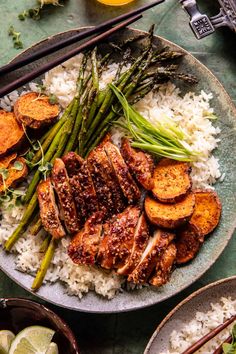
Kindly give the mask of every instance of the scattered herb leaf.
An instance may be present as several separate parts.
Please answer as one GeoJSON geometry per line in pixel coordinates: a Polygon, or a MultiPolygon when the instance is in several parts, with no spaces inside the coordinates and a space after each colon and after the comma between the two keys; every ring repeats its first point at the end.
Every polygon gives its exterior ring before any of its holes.
{"type": "Polygon", "coordinates": [[[23,163],[19,161],[15,161],[13,165],[13,168],[18,171],[22,171],[24,167],[23,163]]]}
{"type": "Polygon", "coordinates": [[[40,148],[40,142],[37,140],[32,146],[32,147],[34,151],[38,151],[40,148]]]}
{"type": "Polygon", "coordinates": [[[3,180],[5,181],[8,177],[8,169],[6,168],[0,168],[0,175],[1,175],[3,180]]]}
{"type": "Polygon", "coordinates": [[[53,105],[57,103],[58,102],[58,98],[53,94],[50,94],[49,99],[49,103],[53,105]]]}
{"type": "Polygon", "coordinates": [[[10,26],[8,32],[9,36],[11,36],[13,41],[14,47],[14,48],[18,49],[22,49],[23,48],[23,44],[21,40],[20,39],[21,34],[20,32],[16,32],[13,26],[10,26]]]}
{"type": "Polygon", "coordinates": [[[25,17],[29,17],[28,11],[26,10],[24,11],[18,15],[19,20],[23,21],[27,18],[25,17]]]}
{"type": "Polygon", "coordinates": [[[37,84],[37,88],[40,94],[44,93],[46,91],[46,87],[45,86],[41,84],[37,84]]]}

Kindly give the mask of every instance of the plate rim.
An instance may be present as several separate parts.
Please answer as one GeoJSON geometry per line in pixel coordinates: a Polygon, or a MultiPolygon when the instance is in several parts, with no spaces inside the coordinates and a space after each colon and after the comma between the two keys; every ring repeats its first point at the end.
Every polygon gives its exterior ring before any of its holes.
{"type": "Polygon", "coordinates": [[[165,325],[182,307],[184,305],[189,302],[195,298],[199,295],[203,293],[207,290],[217,287],[219,285],[230,282],[231,281],[236,281],[236,275],[233,276],[221,279],[218,280],[212,283],[210,283],[199,289],[195,291],[189,295],[176,305],[164,318],[153,333],[147,345],[143,354],[150,354],[149,350],[151,349],[152,344],[160,332],[161,330],[165,325]]]}
{"type": "MultiPolygon", "coordinates": [[[[189,284],[184,285],[174,294],[169,294],[163,299],[157,302],[153,299],[151,303],[136,305],[130,308],[126,307],[123,309],[110,309],[102,310],[79,308],[79,306],[75,306],[65,305],[61,303],[54,301],[39,293],[33,291],[25,285],[24,285],[17,279],[13,276],[0,265],[0,269],[12,280],[22,288],[31,294],[44,301],[60,307],[79,312],[100,314],[105,313],[120,313],[134,311],[156,305],[165,301],[166,301],[180,293],[191,286],[205,274],[215,263],[219,258],[227,246],[236,228],[236,220],[231,225],[227,232],[223,249],[214,257],[214,261],[212,263],[208,268],[204,270],[189,284]]],[[[198,60],[195,56],[185,49],[177,44],[155,33],[155,37],[159,38],[171,46],[173,45],[186,55],[193,59],[201,68],[206,71],[211,78],[212,81],[216,82],[227,101],[226,103],[229,105],[233,113],[234,118],[236,119],[236,107],[233,102],[230,96],[227,92],[223,85],[219,80],[212,72],[211,70],[198,60]]],[[[94,26],[83,26],[63,31],[58,33],[50,36],[35,43],[18,54],[9,62],[17,61],[16,60],[29,51],[41,44],[45,43],[51,39],[59,37],[66,34],[85,30],[94,26]]],[[[130,27],[127,27],[123,30],[129,30],[133,31],[137,33],[147,33],[149,32],[138,29],[130,27]]],[[[71,296],[76,297],[75,294],[71,296]]],[[[112,301],[107,299],[106,299],[106,301],[112,301]]],[[[46,285],[50,285],[49,283],[46,285]]]]}

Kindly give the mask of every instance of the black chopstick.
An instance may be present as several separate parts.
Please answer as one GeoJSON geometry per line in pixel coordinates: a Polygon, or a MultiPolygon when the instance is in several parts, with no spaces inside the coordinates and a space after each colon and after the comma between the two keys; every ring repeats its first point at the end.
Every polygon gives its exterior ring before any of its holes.
{"type": "Polygon", "coordinates": [[[91,47],[96,45],[108,37],[121,29],[138,20],[143,17],[141,15],[137,15],[123,22],[116,26],[115,26],[103,33],[90,39],[76,48],[69,51],[66,54],[59,56],[55,59],[47,63],[25,75],[19,78],[0,88],[0,97],[2,97],[16,89],[33,80],[39,76],[50,70],[56,66],[64,62],[74,56],[91,47]]]}
{"type": "Polygon", "coordinates": [[[188,348],[188,349],[181,353],[184,354],[193,354],[209,341],[222,331],[224,329],[229,326],[232,322],[236,321],[236,315],[234,316],[233,316],[227,320],[222,324],[218,326],[203,337],[194,344],[188,348]]]}
{"type": "Polygon", "coordinates": [[[149,4],[145,5],[130,12],[126,13],[114,18],[107,21],[95,27],[89,29],[80,33],[75,34],[68,38],[60,40],[53,44],[48,47],[44,47],[38,50],[33,53],[28,57],[15,61],[0,68],[0,76],[4,74],[8,73],[28,64],[37,60],[45,56],[53,53],[72,44],[108,29],[113,26],[119,23],[137,15],[165,1],[166,0],[157,0],[149,4]]]}

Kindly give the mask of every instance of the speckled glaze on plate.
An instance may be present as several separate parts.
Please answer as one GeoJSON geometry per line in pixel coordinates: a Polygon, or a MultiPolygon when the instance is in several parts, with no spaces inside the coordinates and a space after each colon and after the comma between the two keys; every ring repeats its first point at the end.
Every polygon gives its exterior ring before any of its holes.
{"type": "Polygon", "coordinates": [[[219,302],[222,297],[227,297],[231,296],[234,300],[236,297],[236,276],[224,279],[223,279],[210,284],[197,291],[193,293],[176,306],[164,319],[157,328],[150,340],[145,350],[144,354],[158,354],[167,351],[169,347],[169,337],[172,331],[177,329],[179,331],[185,325],[189,322],[194,318],[197,311],[206,312],[211,310],[211,303],[215,303],[219,302]]]}
{"type": "MultiPolygon", "coordinates": [[[[130,311],[159,303],[180,292],[194,282],[210,268],[220,255],[226,246],[233,233],[236,223],[236,205],[235,201],[236,181],[234,177],[234,172],[236,165],[236,109],[223,87],[211,72],[195,58],[190,54],[178,46],[160,37],[155,37],[155,44],[163,46],[168,46],[174,50],[182,51],[185,55],[181,63],[181,69],[195,74],[199,79],[199,83],[189,89],[198,93],[203,89],[207,92],[213,92],[214,97],[212,104],[219,119],[216,124],[222,129],[221,137],[222,143],[214,155],[220,158],[221,169],[226,175],[224,182],[216,184],[216,189],[219,195],[223,205],[223,209],[222,218],[219,226],[215,232],[208,238],[196,259],[189,264],[174,271],[170,282],[159,289],[149,287],[135,291],[119,293],[114,299],[108,300],[99,296],[92,292],[86,295],[80,300],[74,296],[69,296],[65,294],[65,287],[62,283],[49,284],[43,285],[36,295],[43,299],[63,307],[86,312],[104,313],[130,311]]],[[[0,268],[10,277],[21,286],[30,291],[33,278],[29,275],[21,273],[15,269],[14,260],[15,256],[7,254],[0,248],[0,268]]],[[[22,53],[19,57],[28,56],[38,48],[42,46],[46,46],[58,40],[58,38],[68,38],[74,31],[68,31],[43,41],[22,53]]],[[[113,41],[117,39],[120,40],[141,32],[136,30],[126,29],[121,31],[113,37],[113,41]]],[[[17,75],[21,75],[35,67],[39,63],[33,63],[27,67],[19,70],[17,75]]],[[[6,80],[11,78],[13,74],[9,74],[6,80]]],[[[186,92],[186,86],[181,88],[186,92]]],[[[39,62],[45,62],[45,58],[39,62]]],[[[84,30],[79,28],[77,31],[84,30]]]]}
{"type": "Polygon", "coordinates": [[[22,330],[30,326],[44,326],[56,331],[52,341],[57,342],[59,350],[59,354],[79,354],[79,351],[76,339],[73,333],[67,324],[55,313],[44,306],[33,301],[25,299],[19,298],[0,298],[0,330],[11,330],[14,334],[18,334],[22,330]]]}

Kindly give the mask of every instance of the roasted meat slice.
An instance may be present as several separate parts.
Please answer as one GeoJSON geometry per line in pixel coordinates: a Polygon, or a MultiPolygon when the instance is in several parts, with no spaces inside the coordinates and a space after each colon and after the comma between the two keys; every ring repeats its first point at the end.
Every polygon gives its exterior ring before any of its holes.
{"type": "Polygon", "coordinates": [[[98,250],[101,238],[102,228],[102,222],[104,216],[102,212],[96,212],[87,220],[85,224],[83,229],[78,232],[71,241],[68,249],[68,253],[73,262],[80,265],[94,265],[95,263],[98,250]]]}
{"type": "Polygon", "coordinates": [[[74,233],[78,231],[80,227],[80,223],[78,219],[75,203],[73,196],[71,187],[69,182],[69,178],[66,170],[65,165],[62,159],[57,158],[54,163],[52,171],[52,180],[54,188],[56,191],[59,201],[64,222],[66,228],[69,233],[74,233]]]}
{"type": "Polygon", "coordinates": [[[92,179],[88,168],[87,161],[84,162],[77,174],[70,178],[70,182],[77,209],[77,212],[80,216],[83,222],[89,218],[93,213],[99,210],[99,207],[96,193],[92,179]]]}
{"type": "Polygon", "coordinates": [[[110,226],[111,228],[110,222],[108,222],[103,225],[103,235],[99,248],[97,256],[97,261],[99,265],[103,268],[107,269],[111,269],[113,266],[113,257],[111,253],[109,252],[109,248],[110,230],[110,226]]]}
{"type": "Polygon", "coordinates": [[[79,155],[74,152],[70,152],[65,155],[64,155],[62,159],[65,165],[68,175],[70,178],[74,176],[75,175],[77,175],[84,161],[79,155]]]}
{"type": "Polygon", "coordinates": [[[129,276],[128,281],[138,284],[146,283],[153,270],[155,267],[159,257],[162,252],[166,249],[169,244],[174,238],[174,234],[159,229],[154,232],[153,237],[150,237],[148,244],[145,250],[139,263],[133,271],[129,276]]]}
{"type": "Polygon", "coordinates": [[[130,256],[127,259],[124,265],[118,268],[117,273],[121,275],[127,275],[131,273],[138,264],[145,249],[147,245],[150,236],[149,229],[144,213],[142,213],[137,223],[134,235],[134,240],[130,256]]]}
{"type": "Polygon", "coordinates": [[[104,143],[103,143],[92,151],[89,155],[87,160],[90,173],[93,180],[99,204],[100,210],[105,210],[108,215],[112,215],[123,210],[124,208],[124,202],[122,193],[118,182],[115,175],[112,167],[109,161],[105,151],[103,147],[104,143]]]}
{"type": "Polygon", "coordinates": [[[51,234],[53,238],[57,239],[65,236],[65,232],[60,221],[58,208],[55,201],[55,197],[50,177],[46,179],[40,182],[37,188],[38,199],[39,203],[40,211],[40,215],[44,229],[51,234]]]}
{"type": "Polygon", "coordinates": [[[140,211],[139,207],[135,206],[126,208],[125,211],[115,216],[106,226],[104,230],[104,236],[102,240],[100,248],[99,247],[98,261],[103,268],[110,269],[111,267],[118,268],[123,267],[132,250],[134,239],[134,235],[136,227],[139,217],[140,211]]]}
{"type": "Polygon", "coordinates": [[[136,179],[144,188],[151,191],[154,185],[152,177],[154,169],[154,161],[151,155],[140,150],[132,148],[128,139],[122,139],[121,153],[125,161],[128,166],[131,173],[136,179]]]}
{"type": "Polygon", "coordinates": [[[139,200],[140,196],[141,196],[140,191],[134,180],[129,172],[128,167],[120,153],[119,149],[113,144],[109,142],[108,142],[104,144],[104,146],[105,150],[110,162],[111,163],[114,170],[116,176],[120,185],[121,189],[129,204],[133,204],[139,200]]]}
{"type": "Polygon", "coordinates": [[[167,283],[169,279],[172,269],[176,259],[177,249],[176,250],[176,246],[173,241],[164,251],[160,257],[160,258],[157,263],[156,269],[154,274],[149,281],[150,284],[155,286],[158,287],[163,285],[167,283]]]}

